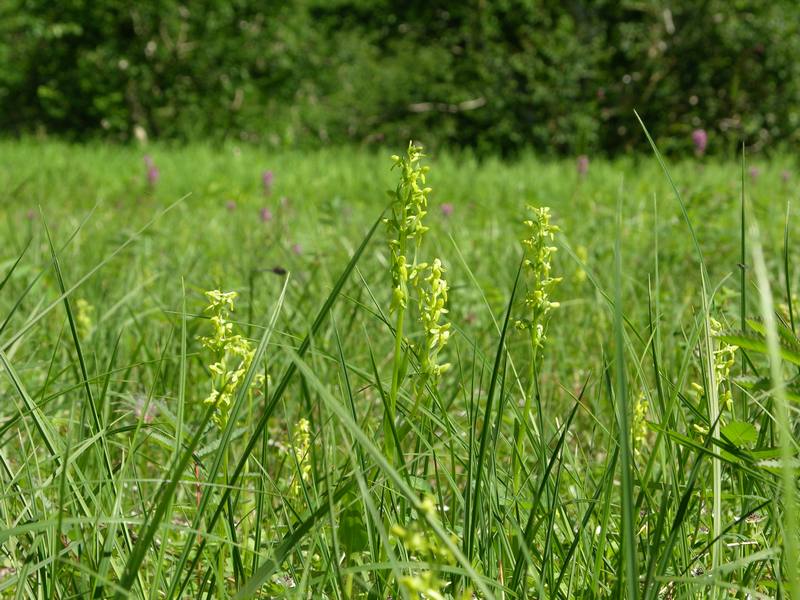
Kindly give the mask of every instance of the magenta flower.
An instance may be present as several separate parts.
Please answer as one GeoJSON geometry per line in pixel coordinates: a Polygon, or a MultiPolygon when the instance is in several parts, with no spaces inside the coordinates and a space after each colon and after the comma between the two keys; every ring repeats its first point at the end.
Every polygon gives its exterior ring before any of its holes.
{"type": "Polygon", "coordinates": [[[262,222],[267,223],[272,221],[273,217],[271,210],[267,207],[260,208],[260,218],[262,222]]]}
{"type": "Polygon", "coordinates": [[[267,170],[262,173],[262,182],[265,194],[269,195],[271,194],[274,177],[272,170],[267,170]]]}
{"type": "Polygon", "coordinates": [[[752,180],[755,181],[760,175],[760,169],[755,166],[751,166],[749,170],[749,174],[752,180]]]}
{"type": "Polygon", "coordinates": [[[579,176],[584,176],[588,173],[589,165],[589,159],[587,155],[580,155],[577,160],[577,171],[579,176]]]}
{"type": "Polygon", "coordinates": [[[299,255],[302,254],[302,246],[298,243],[294,243],[292,246],[292,250],[295,254],[299,255]]]}
{"type": "Polygon", "coordinates": [[[158,168],[155,164],[153,160],[149,155],[145,155],[143,159],[146,169],[146,176],[148,184],[152,187],[156,185],[160,177],[160,173],[158,168]]]}
{"type": "Polygon", "coordinates": [[[149,424],[153,422],[157,412],[157,407],[152,402],[148,405],[143,397],[137,397],[135,402],[134,413],[137,418],[142,420],[144,423],[149,424]]]}
{"type": "Polygon", "coordinates": [[[452,215],[454,211],[454,207],[452,203],[445,203],[441,205],[441,211],[443,216],[447,218],[448,218],[452,215]]]}
{"type": "Polygon", "coordinates": [[[705,152],[707,146],[708,140],[708,136],[707,132],[703,129],[694,129],[691,135],[692,141],[695,147],[695,152],[697,156],[702,156],[705,152]]]}
{"type": "Polygon", "coordinates": [[[228,211],[232,212],[236,210],[237,206],[236,202],[233,200],[228,200],[226,203],[226,207],[228,211]]]}

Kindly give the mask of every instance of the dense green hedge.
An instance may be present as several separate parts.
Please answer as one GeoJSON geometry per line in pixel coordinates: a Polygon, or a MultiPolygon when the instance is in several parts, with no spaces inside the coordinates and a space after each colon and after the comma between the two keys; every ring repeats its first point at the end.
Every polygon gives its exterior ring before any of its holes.
{"type": "Polygon", "coordinates": [[[196,0],[181,2],[177,0],[4,0],[0,9],[0,130],[10,134],[40,132],[76,137],[98,136],[129,140],[138,126],[150,136],[170,139],[225,138],[280,144],[311,144],[343,141],[397,143],[412,137],[434,144],[462,145],[507,152],[528,146],[545,153],[616,152],[643,144],[632,110],[637,108],[666,149],[689,150],[692,129],[708,129],[710,153],[732,149],[743,139],[764,149],[800,139],[800,14],[795,0],[463,0],[457,3],[431,0],[196,0]]]}

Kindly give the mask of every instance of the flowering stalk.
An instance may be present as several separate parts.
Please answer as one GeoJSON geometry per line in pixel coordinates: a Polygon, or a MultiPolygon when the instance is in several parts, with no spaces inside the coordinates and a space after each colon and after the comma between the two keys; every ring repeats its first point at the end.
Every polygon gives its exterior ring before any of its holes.
{"type": "MultiPolygon", "coordinates": [[[[212,419],[220,430],[225,428],[229,418],[229,413],[234,398],[241,386],[255,354],[255,349],[245,337],[234,332],[234,323],[229,320],[238,294],[234,292],[223,292],[218,289],[204,292],[209,302],[205,309],[211,315],[209,320],[212,326],[212,335],[200,337],[201,345],[213,355],[213,361],[208,367],[211,374],[211,390],[204,402],[215,407],[212,419]]],[[[222,463],[224,481],[229,481],[229,454],[226,449],[222,463]]],[[[255,376],[254,387],[259,388],[265,381],[265,374],[255,376]]],[[[220,557],[224,556],[224,549],[220,548],[220,557]]]]}
{"type": "Polygon", "coordinates": [[[262,184],[265,196],[269,196],[272,191],[272,187],[274,179],[274,175],[271,170],[267,170],[262,173],[262,184]]]}
{"type": "Polygon", "coordinates": [[[649,409],[649,404],[643,391],[633,406],[633,412],[631,425],[633,434],[633,440],[634,454],[638,457],[642,455],[647,440],[648,428],[646,417],[649,409]]]}
{"type": "Polygon", "coordinates": [[[418,350],[418,355],[420,363],[420,374],[416,382],[416,391],[417,403],[422,395],[428,382],[435,381],[451,366],[447,363],[439,364],[438,355],[447,343],[450,333],[450,323],[440,323],[440,319],[448,312],[446,308],[448,285],[443,276],[443,268],[440,260],[436,257],[432,265],[422,264],[418,266],[412,278],[418,293],[418,299],[419,319],[424,331],[424,339],[418,350]],[[427,277],[422,278],[424,273],[428,273],[427,277]]]}
{"type": "MultiPolygon", "coordinates": [[[[405,527],[395,522],[389,529],[390,534],[409,556],[410,573],[398,578],[398,582],[407,597],[420,599],[443,600],[456,597],[449,589],[452,582],[445,579],[442,567],[452,567],[455,561],[451,552],[439,539],[430,532],[420,518],[405,527]]],[[[434,499],[428,496],[422,500],[421,507],[429,519],[439,520],[434,499]]],[[[471,591],[465,590],[462,598],[473,598],[471,591]]],[[[455,538],[450,536],[455,543],[455,538]]]]}
{"type": "MultiPolygon", "coordinates": [[[[718,394],[718,405],[720,410],[733,411],[733,399],[730,387],[731,369],[735,365],[736,355],[739,347],[719,340],[723,332],[723,325],[713,317],[709,317],[709,331],[712,341],[709,349],[711,353],[710,360],[710,366],[713,370],[713,384],[718,387],[712,392],[718,394]]],[[[691,387],[702,400],[706,395],[706,389],[696,382],[692,382],[691,387]]],[[[708,428],[703,425],[695,424],[693,428],[704,435],[708,435],[708,428]]],[[[724,426],[727,420],[723,414],[719,419],[719,425],[724,426]]]]}
{"type": "Polygon", "coordinates": [[[419,162],[423,155],[420,147],[410,142],[405,156],[393,156],[393,168],[400,169],[400,181],[394,191],[389,193],[393,200],[391,208],[391,216],[385,220],[389,234],[389,247],[391,254],[392,295],[390,311],[396,314],[395,341],[392,378],[389,399],[389,404],[384,425],[385,443],[387,455],[394,456],[394,448],[390,441],[392,437],[392,430],[396,415],[397,400],[404,363],[402,348],[404,321],[408,298],[408,285],[411,272],[418,271],[417,256],[426,227],[422,225],[422,218],[427,212],[427,196],[431,189],[424,186],[428,167],[419,166],[419,162]],[[408,256],[409,246],[413,246],[413,255],[410,262],[408,256]]]}
{"type": "Polygon", "coordinates": [[[153,160],[149,155],[145,155],[143,159],[146,169],[146,177],[148,185],[153,189],[156,185],[160,177],[160,173],[158,168],[155,164],[153,160]]]}
{"type": "Polygon", "coordinates": [[[310,483],[311,477],[311,470],[310,453],[311,443],[310,424],[308,420],[304,418],[300,418],[297,423],[292,439],[291,448],[297,468],[297,475],[292,479],[291,490],[292,494],[296,497],[300,497],[304,484],[310,483]]]}
{"type": "Polygon", "coordinates": [[[82,338],[87,338],[94,328],[93,317],[95,310],[93,306],[86,300],[80,297],[75,304],[75,318],[77,331],[82,338]]]}
{"type": "MultiPolygon", "coordinates": [[[[237,292],[222,292],[217,289],[204,293],[210,302],[205,310],[211,314],[210,320],[213,327],[213,335],[199,338],[203,347],[211,351],[214,357],[214,362],[208,366],[212,376],[210,395],[203,401],[207,404],[212,404],[217,408],[212,418],[220,429],[225,426],[233,398],[252,360],[255,350],[247,339],[240,335],[233,333],[233,323],[228,320],[234,309],[234,302],[237,296],[237,292]]],[[[256,376],[255,388],[263,383],[263,375],[256,376]]]]}
{"type": "Polygon", "coordinates": [[[691,136],[695,149],[696,156],[700,157],[704,155],[705,153],[708,141],[708,135],[706,130],[698,128],[692,131],[691,136]]]}
{"type": "MultiPolygon", "coordinates": [[[[516,328],[529,332],[531,349],[530,387],[525,399],[523,418],[527,419],[531,412],[533,394],[538,394],[537,371],[537,360],[543,348],[547,321],[552,310],[560,305],[550,299],[550,294],[562,278],[551,277],[552,258],[557,249],[552,245],[559,228],[550,223],[550,210],[547,206],[540,208],[528,206],[533,217],[523,222],[528,230],[528,235],[522,242],[526,255],[523,265],[524,273],[528,288],[524,301],[526,315],[516,321],[516,328]]],[[[522,427],[519,423],[514,431],[518,458],[523,455],[523,444],[522,427]]],[[[520,465],[518,463],[515,469],[515,482],[519,484],[520,465]]]]}
{"type": "Polygon", "coordinates": [[[535,354],[540,351],[546,338],[544,332],[547,319],[552,310],[560,305],[550,300],[550,294],[561,278],[551,278],[551,266],[552,256],[558,250],[551,245],[559,228],[550,224],[550,209],[546,207],[538,208],[529,206],[533,218],[523,222],[529,231],[529,236],[521,242],[528,255],[523,264],[525,274],[528,284],[528,292],[523,302],[528,311],[527,316],[516,321],[517,328],[530,331],[532,346],[535,354]]]}

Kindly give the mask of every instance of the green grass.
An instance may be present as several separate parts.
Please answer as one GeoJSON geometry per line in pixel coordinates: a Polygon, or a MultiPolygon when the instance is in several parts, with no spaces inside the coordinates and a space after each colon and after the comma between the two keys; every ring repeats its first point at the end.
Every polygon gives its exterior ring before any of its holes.
{"type": "Polygon", "coordinates": [[[416,598],[421,585],[448,598],[614,598],[796,597],[798,582],[797,414],[800,343],[794,330],[797,255],[785,206],[795,188],[781,179],[789,160],[740,165],[693,160],[661,165],[655,156],[611,162],[593,159],[587,177],[579,178],[571,161],[544,162],[529,156],[507,163],[448,152],[427,157],[430,204],[420,257],[445,264],[451,337],[440,355],[452,368],[417,387],[421,335],[414,289],[397,337],[385,218],[398,177],[388,155],[347,148],[305,153],[266,153],[251,147],[148,147],[161,175],[156,186],[147,186],[141,149],[28,141],[0,143],[0,398],[0,595],[21,598],[119,597],[416,598]],[[525,313],[530,281],[520,269],[527,204],[550,207],[559,232],[551,274],[564,279],[550,293],[561,304],[549,314],[544,347],[534,357],[529,335],[513,326],[525,313]],[[233,328],[247,338],[254,353],[231,400],[230,417],[217,426],[209,396],[214,358],[198,338],[212,334],[205,290],[238,291],[233,328]],[[261,172],[275,173],[271,195],[262,190],[261,172]],[[758,179],[746,174],[751,164],[761,167],[758,179]]]}

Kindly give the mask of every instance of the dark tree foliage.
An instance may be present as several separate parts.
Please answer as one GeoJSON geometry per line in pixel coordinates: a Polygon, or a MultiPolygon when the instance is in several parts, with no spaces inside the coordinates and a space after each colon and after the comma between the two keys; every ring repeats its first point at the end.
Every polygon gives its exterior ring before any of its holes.
{"type": "Polygon", "coordinates": [[[43,132],[73,138],[99,137],[126,141],[138,130],[163,139],[236,139],[262,143],[300,145],[343,142],[400,144],[407,139],[509,153],[528,147],[542,153],[619,152],[642,147],[642,138],[632,112],[637,109],[666,150],[687,150],[692,129],[708,129],[712,153],[732,150],[743,140],[761,149],[798,141],[800,127],[800,15],[795,0],[683,0],[652,2],[637,0],[403,0],[214,0],[129,2],[121,0],[5,0],[0,3],[0,130],[8,134],[43,132]]]}

